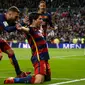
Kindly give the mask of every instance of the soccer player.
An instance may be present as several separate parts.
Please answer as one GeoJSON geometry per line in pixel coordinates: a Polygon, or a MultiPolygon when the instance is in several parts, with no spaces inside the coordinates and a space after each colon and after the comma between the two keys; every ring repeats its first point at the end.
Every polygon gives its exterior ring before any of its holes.
{"type": "Polygon", "coordinates": [[[41,29],[45,39],[46,39],[47,32],[46,34],[46,32],[49,25],[49,29],[54,29],[54,27],[52,23],[51,14],[47,12],[46,3],[44,0],[41,0],[39,4],[38,10],[38,14],[39,12],[42,16],[42,18],[44,22],[42,25],[42,29],[41,29]]]}
{"type": "Polygon", "coordinates": [[[29,28],[21,27],[17,29],[22,30],[25,32],[27,38],[32,51],[32,55],[31,59],[34,69],[34,76],[28,75],[27,77],[21,78],[7,78],[4,82],[5,84],[20,83],[32,83],[36,84],[43,83],[45,81],[50,81],[51,79],[51,75],[50,66],[48,62],[49,58],[48,48],[47,47],[46,40],[45,40],[43,35],[41,34],[43,33],[40,33],[39,29],[42,22],[42,16],[40,14],[36,13],[33,13],[29,15],[30,26],[29,28]]]}
{"type": "MultiPolygon", "coordinates": [[[[8,32],[10,32],[16,30],[17,27],[18,29],[18,24],[14,23],[18,20],[19,16],[19,14],[20,12],[18,8],[14,6],[13,6],[11,7],[10,7],[6,13],[2,14],[0,14],[0,32],[2,32],[4,30],[8,32]]],[[[18,77],[22,77],[26,76],[26,73],[21,71],[20,69],[17,61],[13,50],[12,49],[4,39],[0,38],[0,61],[2,58],[2,52],[6,53],[8,56],[12,65],[14,66],[17,76],[18,77]]]]}

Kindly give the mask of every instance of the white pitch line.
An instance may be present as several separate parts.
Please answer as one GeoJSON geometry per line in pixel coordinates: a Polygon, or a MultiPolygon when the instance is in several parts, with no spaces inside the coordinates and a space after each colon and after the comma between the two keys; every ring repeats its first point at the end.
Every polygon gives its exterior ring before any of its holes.
{"type": "Polygon", "coordinates": [[[66,59],[77,60],[85,60],[85,58],[51,58],[54,59],[61,59],[65,60],[66,59]]]}
{"type": "Polygon", "coordinates": [[[82,81],[84,81],[85,79],[85,78],[81,78],[83,79],[78,79],[69,81],[56,83],[52,84],[48,84],[51,85],[59,85],[71,83],[82,81]]]}
{"type": "MultiPolygon", "coordinates": [[[[50,58],[53,59],[71,59],[80,60],[84,60],[85,58],[73,58],[77,56],[78,57],[77,55],[73,55],[71,56],[55,56],[50,58]]],[[[81,56],[85,56],[83,55],[78,55],[81,56]]]]}
{"type": "Polygon", "coordinates": [[[65,56],[55,56],[50,58],[62,58],[73,57],[78,57],[83,56],[85,55],[65,55],[67,56],[63,55],[65,56]]]}
{"type": "Polygon", "coordinates": [[[65,78],[50,78],[53,80],[71,80],[73,79],[65,78]]]}

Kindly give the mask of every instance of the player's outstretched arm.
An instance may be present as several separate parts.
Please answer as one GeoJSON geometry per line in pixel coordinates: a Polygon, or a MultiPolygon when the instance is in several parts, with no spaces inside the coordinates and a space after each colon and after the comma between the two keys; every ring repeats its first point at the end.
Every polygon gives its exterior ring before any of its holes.
{"type": "Polygon", "coordinates": [[[29,28],[27,27],[21,26],[20,22],[19,24],[18,22],[16,25],[17,30],[24,31],[25,32],[29,32],[29,28]]]}
{"type": "Polygon", "coordinates": [[[21,30],[25,32],[29,32],[29,28],[27,27],[21,27],[21,30]]]}

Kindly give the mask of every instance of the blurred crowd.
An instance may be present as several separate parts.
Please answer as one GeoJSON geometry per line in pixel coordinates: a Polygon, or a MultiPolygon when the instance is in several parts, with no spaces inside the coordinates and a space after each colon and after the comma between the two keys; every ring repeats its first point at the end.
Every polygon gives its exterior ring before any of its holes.
{"type": "Polygon", "coordinates": [[[3,9],[7,8],[6,9],[10,7],[11,6],[17,6],[18,8],[22,8],[26,7],[30,8],[34,8],[38,6],[38,2],[41,0],[34,0],[36,1],[32,0],[0,0],[0,8],[5,8],[3,9]]]}
{"type": "MultiPolygon", "coordinates": [[[[56,38],[56,43],[60,43],[61,42],[68,43],[72,43],[76,38],[76,42],[81,43],[83,39],[83,42],[85,42],[85,13],[84,8],[80,9],[71,9],[69,6],[68,9],[58,8],[57,8],[55,12],[51,12],[52,16],[52,22],[54,26],[54,30],[48,29],[47,32],[47,41],[53,43],[55,43],[54,41],[56,38]]],[[[14,31],[16,32],[6,33],[8,32],[2,32],[2,35],[1,33],[0,37],[2,37],[7,40],[10,41],[25,42],[25,38],[24,34],[18,31],[14,31]]],[[[21,14],[24,14],[21,16],[21,20],[22,20],[25,12],[21,14]]],[[[49,29],[49,26],[48,27],[49,29]]]]}
{"type": "Polygon", "coordinates": [[[85,39],[85,13],[84,8],[80,9],[76,9],[76,10],[73,9],[63,10],[60,8],[55,11],[57,12],[53,12],[52,16],[52,20],[55,27],[55,30],[53,31],[48,31],[48,36],[49,38],[46,38],[49,39],[50,38],[51,39],[49,40],[58,39],[60,43],[61,42],[67,42],[65,43],[71,42],[69,43],[73,42],[74,39],[77,39],[78,42],[82,42],[82,39],[84,43],[85,39]]]}
{"type": "MultiPolygon", "coordinates": [[[[10,6],[14,6],[13,5],[18,7],[21,8],[27,7],[28,8],[37,8],[38,4],[39,4],[40,0],[0,0],[0,8],[9,8],[10,6]]],[[[65,7],[68,5],[72,6],[70,7],[75,7],[84,6],[85,4],[85,0],[45,0],[47,3],[48,8],[52,7],[55,8],[60,6],[61,5],[65,7]]]]}
{"type": "MultiPolygon", "coordinates": [[[[53,43],[54,43],[55,40],[56,43],[63,42],[67,43],[67,42],[71,43],[75,41],[81,43],[81,42],[85,42],[85,9],[84,7],[80,7],[84,4],[84,1],[82,5],[82,3],[79,3],[79,1],[82,2],[82,0],[76,0],[76,2],[79,6],[78,8],[77,5],[76,6],[77,8],[72,8],[67,4],[68,6],[65,8],[63,8],[63,6],[65,3],[61,3],[61,5],[58,4],[62,1],[63,2],[63,0],[46,0],[48,5],[47,5],[49,9],[49,6],[51,10],[48,9],[52,15],[52,22],[54,26],[54,30],[48,29],[47,32],[47,41],[53,43]],[[55,11],[54,8],[51,7],[55,7],[55,11]]],[[[39,1],[41,0],[16,0],[18,1],[14,0],[0,0],[0,12],[2,12],[6,11],[6,9],[13,5],[17,6],[18,7],[19,7],[22,12],[21,14],[21,18],[20,20],[22,21],[25,15],[28,15],[28,12],[34,11],[36,11],[38,7],[39,1]],[[31,7],[31,11],[30,10],[31,7]]],[[[24,42],[25,41],[25,37],[24,34],[18,31],[14,31],[16,32],[6,33],[8,32],[2,32],[0,35],[0,37],[2,37],[7,40],[10,41],[24,42]]],[[[49,26],[48,27],[49,29],[49,26]]]]}

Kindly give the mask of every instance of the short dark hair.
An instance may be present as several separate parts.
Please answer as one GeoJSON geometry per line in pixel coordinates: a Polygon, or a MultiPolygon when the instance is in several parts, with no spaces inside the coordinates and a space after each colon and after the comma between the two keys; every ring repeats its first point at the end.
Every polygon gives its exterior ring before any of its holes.
{"type": "Polygon", "coordinates": [[[12,6],[7,10],[10,11],[20,13],[20,11],[16,6],[12,6]]]}
{"type": "Polygon", "coordinates": [[[39,2],[41,3],[45,3],[46,5],[46,1],[42,0],[39,2]]]}
{"type": "Polygon", "coordinates": [[[34,19],[35,20],[42,14],[36,13],[31,13],[29,16],[29,21],[31,25],[34,19]]]}

